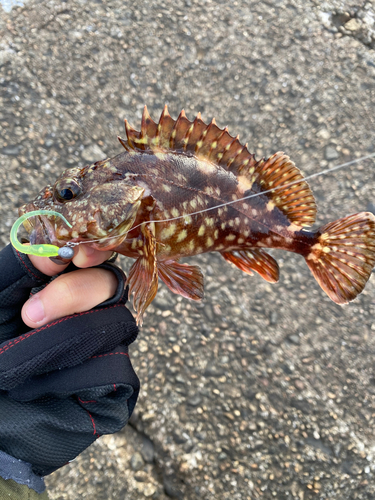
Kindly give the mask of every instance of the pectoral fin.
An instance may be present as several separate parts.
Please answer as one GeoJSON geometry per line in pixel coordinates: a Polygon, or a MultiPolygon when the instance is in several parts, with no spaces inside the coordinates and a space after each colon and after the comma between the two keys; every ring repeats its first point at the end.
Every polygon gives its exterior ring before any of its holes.
{"type": "Polygon", "coordinates": [[[158,262],[158,268],[159,276],[172,292],[193,300],[201,300],[203,297],[204,282],[203,284],[203,275],[199,267],[178,263],[177,261],[170,260],[166,261],[158,262]]]}
{"type": "Polygon", "coordinates": [[[127,281],[129,288],[129,295],[133,292],[133,306],[137,313],[137,323],[142,325],[142,318],[143,314],[154,298],[158,289],[158,274],[156,256],[156,241],[148,225],[142,226],[142,233],[144,241],[142,249],[143,254],[136,261],[130,269],[127,281]]]}
{"type": "Polygon", "coordinates": [[[221,253],[225,260],[232,263],[247,274],[253,275],[253,270],[262,276],[267,282],[274,283],[279,280],[279,268],[277,262],[268,254],[262,250],[258,249],[250,249],[252,250],[247,250],[228,252],[223,252],[221,253]]]}

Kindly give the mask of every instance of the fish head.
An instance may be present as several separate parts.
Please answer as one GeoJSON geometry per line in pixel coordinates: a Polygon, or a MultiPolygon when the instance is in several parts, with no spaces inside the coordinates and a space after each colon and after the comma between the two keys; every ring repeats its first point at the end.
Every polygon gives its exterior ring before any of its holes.
{"type": "Polygon", "coordinates": [[[19,210],[20,216],[36,210],[55,211],[62,215],[73,227],[69,227],[59,216],[39,215],[25,221],[24,225],[30,236],[31,244],[47,243],[62,247],[68,242],[90,242],[92,247],[102,250],[110,250],[116,248],[125,238],[134,223],[145,190],[141,187],[130,184],[121,179],[114,180],[114,176],[108,175],[108,168],[101,168],[103,176],[95,172],[106,160],[81,169],[77,168],[68,169],[61,174],[54,185],[47,185],[33,201],[22,206],[19,210]]]}

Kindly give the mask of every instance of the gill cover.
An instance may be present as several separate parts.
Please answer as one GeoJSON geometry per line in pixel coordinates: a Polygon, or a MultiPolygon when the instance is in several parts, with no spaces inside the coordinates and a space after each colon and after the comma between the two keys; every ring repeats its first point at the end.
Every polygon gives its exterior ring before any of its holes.
{"type": "Polygon", "coordinates": [[[116,238],[116,244],[119,244],[133,225],[139,208],[141,204],[141,200],[144,192],[144,188],[136,186],[132,186],[121,182],[111,182],[97,186],[91,193],[88,201],[91,206],[94,220],[97,224],[99,235],[103,240],[97,244],[98,248],[110,247],[113,243],[113,237],[116,238]],[[111,237],[110,241],[104,238],[111,237]]]}

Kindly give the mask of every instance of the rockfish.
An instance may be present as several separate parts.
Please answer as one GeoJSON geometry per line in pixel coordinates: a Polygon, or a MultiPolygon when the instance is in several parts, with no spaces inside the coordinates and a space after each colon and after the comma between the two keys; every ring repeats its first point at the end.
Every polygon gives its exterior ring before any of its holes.
{"type": "Polygon", "coordinates": [[[247,274],[259,273],[267,282],[278,282],[280,271],[275,260],[265,249],[278,248],[302,255],[318,283],[335,303],[344,304],[354,299],[363,289],[375,264],[375,217],[371,213],[361,212],[327,224],[315,231],[305,229],[314,224],[316,213],[314,197],[306,181],[289,157],[280,151],[266,159],[257,160],[239,140],[217,126],[214,119],[206,126],[199,113],[194,121],[188,121],[183,110],[175,121],[165,106],[158,123],[153,122],[145,106],[139,133],[125,121],[127,140],[119,139],[126,151],[112,158],[99,161],[82,168],[76,167],[65,170],[53,185],[45,187],[33,201],[20,209],[20,214],[41,209],[58,211],[73,225],[70,229],[58,218],[39,216],[24,223],[33,243],[51,243],[60,247],[69,242],[88,242],[97,249],[112,250],[134,259],[127,281],[139,322],[157,293],[159,277],[173,292],[197,301],[203,297],[203,276],[198,266],[178,262],[182,258],[215,251],[247,274]]]}

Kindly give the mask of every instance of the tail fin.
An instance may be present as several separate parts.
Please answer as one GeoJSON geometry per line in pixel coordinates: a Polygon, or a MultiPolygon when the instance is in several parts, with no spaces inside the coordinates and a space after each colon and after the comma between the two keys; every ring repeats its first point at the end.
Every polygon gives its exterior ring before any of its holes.
{"type": "Polygon", "coordinates": [[[311,252],[306,256],[306,261],[311,271],[321,287],[333,301],[339,304],[344,304],[353,300],[363,289],[370,276],[372,270],[375,264],[375,218],[373,214],[366,212],[361,212],[328,224],[319,229],[316,243],[311,248],[311,252]]]}

